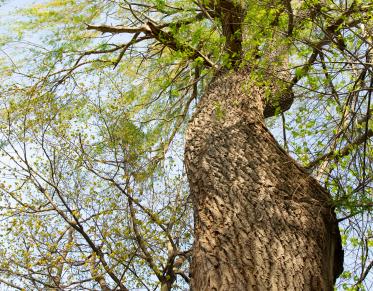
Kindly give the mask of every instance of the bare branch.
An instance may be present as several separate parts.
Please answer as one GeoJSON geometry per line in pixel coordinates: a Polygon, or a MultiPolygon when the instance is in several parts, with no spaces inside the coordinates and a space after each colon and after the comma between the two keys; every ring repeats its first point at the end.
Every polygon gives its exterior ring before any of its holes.
{"type": "Polygon", "coordinates": [[[146,24],[139,27],[118,26],[100,25],[94,25],[86,24],[87,26],[87,30],[95,30],[104,33],[110,33],[114,34],[125,33],[151,33],[151,31],[148,25],[146,24]]]}

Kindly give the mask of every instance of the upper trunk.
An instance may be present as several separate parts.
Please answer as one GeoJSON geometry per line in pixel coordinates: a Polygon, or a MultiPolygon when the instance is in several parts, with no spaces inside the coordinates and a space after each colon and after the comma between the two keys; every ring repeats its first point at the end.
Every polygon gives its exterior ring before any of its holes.
{"type": "Polygon", "coordinates": [[[191,284],[194,291],[215,290],[332,290],[335,279],[341,273],[343,256],[340,237],[335,215],[330,202],[330,195],[310,176],[280,147],[264,124],[264,91],[251,83],[247,73],[243,72],[222,74],[215,79],[202,99],[189,125],[186,138],[185,162],[195,209],[195,240],[191,270],[192,274],[191,284]]]}

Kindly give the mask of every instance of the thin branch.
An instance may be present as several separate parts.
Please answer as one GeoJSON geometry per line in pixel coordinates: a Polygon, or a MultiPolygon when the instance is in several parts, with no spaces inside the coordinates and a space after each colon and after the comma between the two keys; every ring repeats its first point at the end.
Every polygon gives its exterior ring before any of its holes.
{"type": "Polygon", "coordinates": [[[336,160],[338,160],[343,157],[348,155],[353,149],[362,144],[366,141],[373,136],[373,130],[368,130],[368,131],[354,139],[352,142],[348,144],[340,150],[336,152],[334,151],[330,151],[327,153],[317,158],[304,167],[307,169],[311,169],[319,164],[323,161],[335,159],[336,160]]]}
{"type": "Polygon", "coordinates": [[[132,199],[128,198],[128,205],[129,205],[132,224],[132,227],[134,231],[136,239],[137,242],[139,247],[142,251],[145,257],[144,258],[148,264],[149,266],[154,272],[158,279],[162,282],[163,280],[162,276],[154,262],[153,259],[152,255],[148,252],[147,248],[138,228],[138,224],[137,219],[135,214],[135,210],[132,201],[132,199]]]}
{"type": "MultiPolygon", "coordinates": [[[[371,107],[371,101],[372,89],[368,92],[367,112],[366,115],[367,119],[365,123],[365,135],[367,135],[370,130],[369,129],[369,122],[371,114],[371,110],[370,105],[371,107]]],[[[363,180],[365,180],[366,176],[366,159],[367,143],[367,139],[364,140],[363,159],[363,180]]],[[[370,87],[372,88],[373,86],[373,76],[371,76],[370,83],[370,87]]],[[[363,187],[363,192],[365,195],[365,187],[363,187]]]]}
{"type": "Polygon", "coordinates": [[[127,43],[122,50],[119,55],[117,59],[114,64],[114,69],[115,69],[123,57],[128,48],[135,43],[136,43],[136,41],[140,33],[135,33],[130,42],[127,43]]]}
{"type": "Polygon", "coordinates": [[[0,278],[0,283],[2,283],[15,289],[20,290],[24,290],[24,288],[18,286],[8,281],[4,280],[0,278]]]}
{"type": "Polygon", "coordinates": [[[365,6],[355,7],[354,3],[332,23],[326,27],[325,32],[325,36],[320,40],[312,45],[313,50],[308,60],[304,65],[301,74],[295,75],[291,82],[290,87],[291,89],[300,79],[306,75],[312,66],[315,62],[322,49],[324,46],[333,42],[333,38],[338,34],[341,29],[352,27],[356,26],[359,22],[355,20],[345,23],[347,17],[351,16],[353,13],[360,12],[365,12],[370,10],[372,6],[365,6]]]}
{"type": "Polygon", "coordinates": [[[287,139],[286,132],[286,122],[284,112],[281,112],[282,122],[283,137],[284,143],[284,147],[288,153],[288,150],[289,152],[287,139]]]}
{"type": "Polygon", "coordinates": [[[370,271],[373,267],[373,261],[371,261],[367,267],[364,272],[356,283],[355,286],[357,286],[363,282],[368,275],[370,271]]]}
{"type": "Polygon", "coordinates": [[[151,31],[150,27],[146,24],[138,27],[120,26],[99,25],[96,25],[86,24],[87,28],[87,30],[95,30],[104,33],[110,33],[114,34],[125,33],[151,33],[151,31]]]}
{"type": "Polygon", "coordinates": [[[285,3],[288,15],[288,24],[287,35],[288,37],[292,35],[293,34],[294,24],[294,15],[291,3],[291,0],[286,0],[285,3]]]}

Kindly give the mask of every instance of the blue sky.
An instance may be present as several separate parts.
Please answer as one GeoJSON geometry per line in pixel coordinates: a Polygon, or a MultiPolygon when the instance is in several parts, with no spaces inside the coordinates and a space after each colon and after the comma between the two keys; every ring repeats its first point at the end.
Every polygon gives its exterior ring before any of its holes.
{"type": "Polygon", "coordinates": [[[3,17],[13,12],[18,8],[22,8],[36,2],[35,0],[4,0],[5,3],[0,6],[0,16],[3,17]]]}

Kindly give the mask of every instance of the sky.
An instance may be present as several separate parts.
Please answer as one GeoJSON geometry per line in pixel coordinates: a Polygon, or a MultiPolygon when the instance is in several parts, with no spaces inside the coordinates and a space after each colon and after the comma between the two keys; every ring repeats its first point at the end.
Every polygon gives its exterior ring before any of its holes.
{"type": "Polygon", "coordinates": [[[1,1],[0,2],[6,2],[0,6],[0,16],[3,16],[10,12],[11,12],[18,8],[22,8],[26,6],[36,2],[35,0],[5,0],[1,1]]]}

